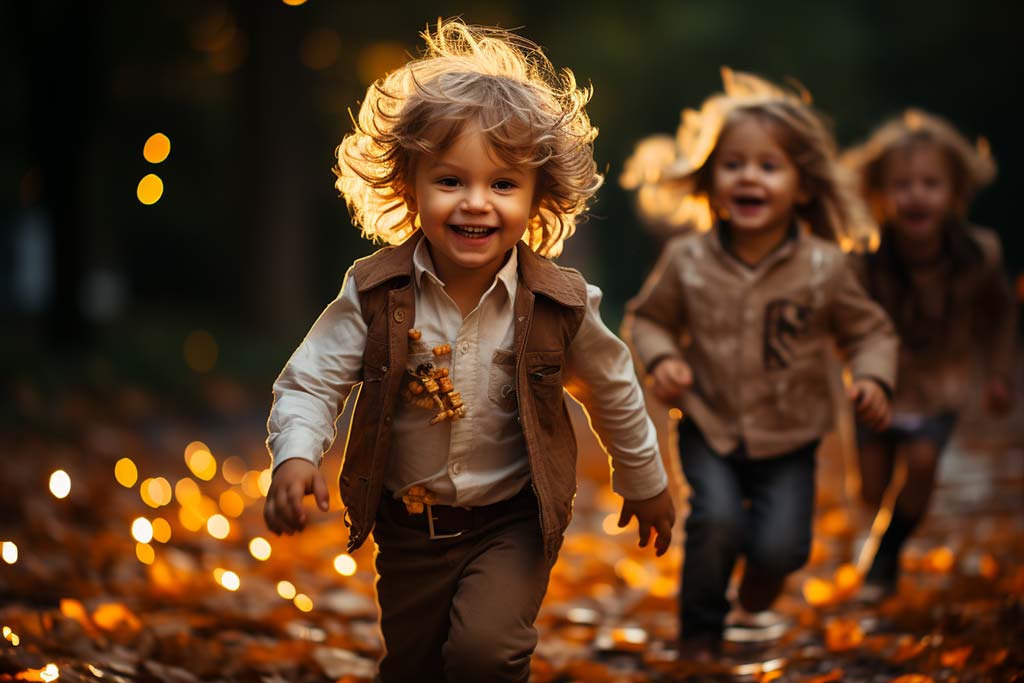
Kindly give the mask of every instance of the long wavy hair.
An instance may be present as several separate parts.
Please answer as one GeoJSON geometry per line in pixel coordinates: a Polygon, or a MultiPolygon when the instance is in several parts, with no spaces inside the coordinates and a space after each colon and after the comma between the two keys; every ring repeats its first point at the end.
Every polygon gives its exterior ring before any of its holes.
{"type": "Polygon", "coordinates": [[[593,159],[593,142],[599,132],[591,124],[585,109],[593,89],[579,86],[570,70],[557,71],[535,43],[500,29],[466,25],[459,20],[446,20],[421,33],[426,45],[422,55],[369,86],[352,129],[337,148],[336,187],[345,198],[354,222],[368,239],[398,245],[418,230],[413,192],[416,164],[422,157],[442,154],[470,121],[479,125],[497,154],[510,165],[538,169],[535,210],[522,237],[533,250],[545,256],[556,257],[603,180],[593,159]]]}
{"type": "Polygon", "coordinates": [[[803,89],[785,90],[753,75],[722,68],[724,91],[706,99],[700,110],[684,109],[675,137],[656,135],[641,140],[626,164],[619,182],[623,187],[637,192],[637,211],[644,220],[668,233],[691,228],[707,231],[718,217],[714,203],[712,180],[715,152],[720,141],[739,121],[753,118],[763,123],[798,171],[800,186],[808,200],[794,206],[795,217],[815,234],[837,242],[846,250],[866,250],[877,241],[877,227],[854,190],[849,174],[838,162],[835,141],[823,119],[811,106],[809,94],[803,89]]]}

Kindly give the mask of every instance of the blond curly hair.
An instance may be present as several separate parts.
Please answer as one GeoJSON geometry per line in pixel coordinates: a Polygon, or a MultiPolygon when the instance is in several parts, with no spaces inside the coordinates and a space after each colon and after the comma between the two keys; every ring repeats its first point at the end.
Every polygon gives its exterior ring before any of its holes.
{"type": "Polygon", "coordinates": [[[470,121],[479,125],[498,155],[511,165],[538,169],[536,209],[522,238],[535,251],[549,258],[560,254],[564,241],[573,234],[578,218],[604,180],[593,159],[593,142],[599,132],[590,123],[585,107],[592,94],[592,87],[578,87],[571,70],[556,71],[537,44],[501,29],[467,25],[457,19],[441,21],[421,34],[426,44],[423,54],[368,87],[352,132],[346,135],[337,149],[336,186],[347,202],[354,225],[359,225],[365,238],[390,244],[402,243],[418,230],[413,192],[416,164],[421,157],[441,155],[470,121]]]}
{"type": "Polygon", "coordinates": [[[712,176],[714,153],[721,139],[738,122],[752,116],[765,124],[798,171],[801,188],[809,199],[795,206],[796,218],[813,232],[838,243],[846,250],[866,250],[877,242],[877,228],[855,191],[849,175],[838,162],[835,140],[824,121],[811,106],[809,93],[802,89],[786,90],[756,76],[722,68],[724,92],[715,94],[705,100],[700,110],[684,109],[675,137],[656,135],[641,140],[627,162],[619,181],[623,188],[637,191],[637,212],[651,225],[669,233],[687,229],[709,230],[717,217],[712,194],[712,176]]]}
{"type": "Polygon", "coordinates": [[[909,108],[900,115],[885,122],[873,131],[868,140],[844,153],[842,160],[855,174],[859,182],[861,192],[879,223],[885,220],[882,197],[886,164],[893,154],[909,152],[920,145],[934,145],[942,151],[948,160],[955,200],[954,208],[958,219],[965,220],[969,206],[978,192],[994,181],[998,168],[992,157],[988,141],[982,137],[973,145],[946,119],[919,109],[909,108]]]}

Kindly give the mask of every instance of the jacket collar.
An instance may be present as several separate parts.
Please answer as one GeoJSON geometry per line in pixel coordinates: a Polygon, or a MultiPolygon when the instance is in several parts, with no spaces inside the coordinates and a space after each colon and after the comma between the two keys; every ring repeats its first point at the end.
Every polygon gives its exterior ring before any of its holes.
{"type": "MultiPolygon", "coordinates": [[[[535,294],[541,294],[565,306],[572,307],[582,307],[586,304],[574,289],[568,276],[554,262],[535,254],[524,242],[519,241],[516,246],[520,277],[524,286],[535,294]]],[[[414,274],[413,254],[422,237],[422,233],[418,232],[400,245],[386,248],[374,255],[375,262],[367,277],[357,280],[358,292],[363,293],[395,278],[412,278],[414,274]]]]}

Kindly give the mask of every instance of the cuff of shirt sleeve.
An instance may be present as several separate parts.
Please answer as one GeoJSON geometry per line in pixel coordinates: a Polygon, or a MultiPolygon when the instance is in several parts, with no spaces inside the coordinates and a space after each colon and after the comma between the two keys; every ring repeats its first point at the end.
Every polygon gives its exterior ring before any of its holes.
{"type": "Polygon", "coordinates": [[[654,459],[648,464],[640,467],[620,468],[615,469],[612,474],[612,490],[619,495],[628,500],[646,500],[660,494],[668,486],[668,477],[666,471],[660,459],[654,459]]]}
{"type": "Polygon", "coordinates": [[[322,461],[321,442],[319,438],[293,434],[280,434],[268,440],[268,447],[272,456],[272,471],[276,470],[281,464],[287,460],[295,458],[301,458],[310,462],[319,468],[322,461]]]}

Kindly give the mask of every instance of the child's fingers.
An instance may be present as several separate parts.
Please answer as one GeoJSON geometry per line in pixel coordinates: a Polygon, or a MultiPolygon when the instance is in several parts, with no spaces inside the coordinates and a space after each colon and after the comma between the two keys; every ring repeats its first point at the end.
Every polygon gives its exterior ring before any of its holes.
{"type": "Polygon", "coordinates": [[[314,477],[313,484],[313,491],[312,491],[319,508],[323,511],[327,511],[329,507],[329,494],[326,482],[323,477],[319,473],[314,477]]]}
{"type": "Polygon", "coordinates": [[[648,545],[650,538],[652,527],[649,522],[641,522],[638,529],[639,535],[639,547],[644,548],[648,545]]]}
{"type": "Polygon", "coordinates": [[[619,519],[616,525],[620,528],[627,526],[631,519],[633,514],[628,507],[624,504],[621,511],[619,519]]]}
{"type": "Polygon", "coordinates": [[[297,482],[289,486],[287,492],[287,519],[293,529],[301,529],[305,521],[305,513],[302,506],[302,499],[304,495],[304,487],[301,483],[297,482]]]}
{"type": "Polygon", "coordinates": [[[671,544],[672,532],[672,522],[665,519],[659,519],[656,525],[657,536],[655,542],[656,556],[661,556],[667,551],[671,544]]]}

